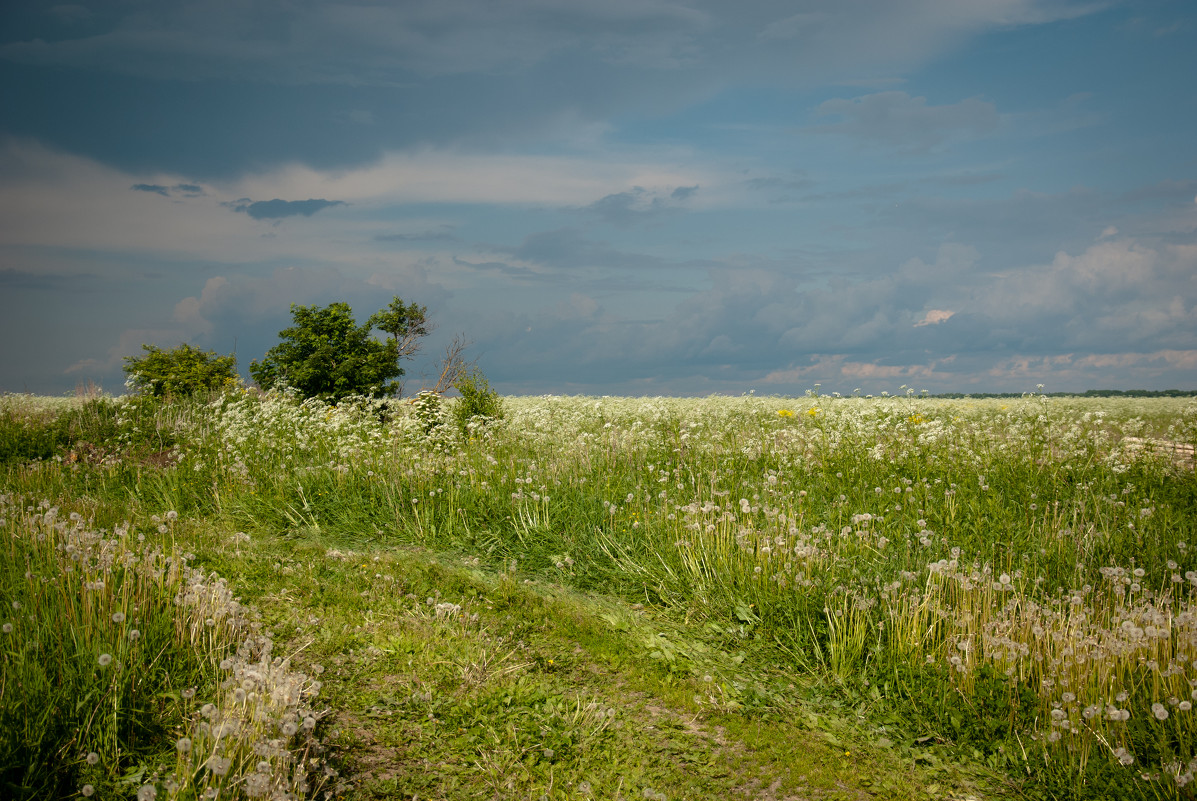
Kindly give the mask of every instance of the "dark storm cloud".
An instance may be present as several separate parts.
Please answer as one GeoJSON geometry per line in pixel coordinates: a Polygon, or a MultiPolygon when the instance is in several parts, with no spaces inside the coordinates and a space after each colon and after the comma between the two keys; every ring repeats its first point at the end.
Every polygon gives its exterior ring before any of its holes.
{"type": "MultiPolygon", "coordinates": [[[[730,5],[714,0],[680,2],[542,3],[425,0],[379,5],[306,0],[281,7],[267,0],[213,5],[164,0],[154,4],[115,5],[83,23],[67,25],[52,14],[7,6],[0,18],[0,104],[8,111],[0,132],[38,138],[48,144],[128,168],[171,169],[206,178],[296,160],[319,168],[370,162],[384,151],[422,144],[464,143],[488,148],[519,140],[568,138],[576,128],[626,114],[666,113],[708,98],[737,81],[804,87],[886,73],[924,63],[978,32],[991,28],[1079,16],[1092,10],[1088,3],[980,0],[961,10],[956,0],[923,0],[917,12],[889,0],[852,0],[832,5],[811,1],[781,8],[767,0],[730,5]],[[222,121],[220,126],[195,125],[197,119],[222,121]]],[[[987,125],[982,101],[966,101],[967,107],[937,106],[914,111],[914,146],[924,146],[949,130],[987,125]],[[927,134],[927,116],[939,120],[927,134]]],[[[852,107],[834,108],[847,130],[871,135],[852,107]]]]}
{"type": "Polygon", "coordinates": [[[211,337],[203,344],[261,355],[287,323],[287,304],[346,300],[364,314],[397,293],[433,307],[443,330],[462,330],[484,345],[494,380],[533,391],[626,391],[642,384],[671,392],[744,391],[764,375],[775,389],[810,382],[816,367],[892,389],[907,376],[947,373],[974,382],[1007,364],[1130,364],[1131,357],[1197,364],[1197,300],[1190,105],[1182,102],[1190,50],[1129,51],[1113,24],[1126,5],[1053,0],[745,0],[407,0],[401,3],[315,0],[137,0],[53,9],[23,0],[0,6],[0,245],[54,247],[0,271],[1,324],[11,342],[27,336],[79,355],[5,354],[29,366],[104,365],[118,378],[120,357],[142,342],[140,331],[211,337]],[[1099,9],[1110,10],[1078,25],[1041,25],[1099,9]],[[140,274],[116,284],[116,266],[133,262],[140,274]],[[346,205],[305,226],[300,219],[346,205]]]}
{"type": "Polygon", "coordinates": [[[189,197],[194,197],[203,194],[203,188],[194,184],[177,184],[171,187],[157,184],[151,184],[139,183],[131,186],[131,190],[152,193],[161,195],[165,197],[169,197],[174,193],[179,193],[189,197]]]}
{"type": "Polygon", "coordinates": [[[341,205],[345,205],[344,201],[331,201],[323,199],[311,199],[300,201],[287,201],[279,199],[253,202],[246,199],[227,204],[234,211],[248,214],[252,219],[279,219],[294,216],[302,216],[309,217],[326,208],[341,205]]]}

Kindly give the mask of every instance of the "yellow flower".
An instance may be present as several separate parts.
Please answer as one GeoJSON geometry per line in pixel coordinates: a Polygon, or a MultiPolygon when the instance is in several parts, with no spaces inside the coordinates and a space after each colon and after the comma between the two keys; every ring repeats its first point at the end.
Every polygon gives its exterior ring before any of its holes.
{"type": "Polygon", "coordinates": [[[781,409],[777,412],[780,417],[785,418],[790,418],[794,416],[794,412],[790,410],[786,409],[781,409]]]}
{"type": "Polygon", "coordinates": [[[812,417],[816,417],[819,413],[819,409],[817,407],[813,407],[807,410],[807,414],[812,417]]]}

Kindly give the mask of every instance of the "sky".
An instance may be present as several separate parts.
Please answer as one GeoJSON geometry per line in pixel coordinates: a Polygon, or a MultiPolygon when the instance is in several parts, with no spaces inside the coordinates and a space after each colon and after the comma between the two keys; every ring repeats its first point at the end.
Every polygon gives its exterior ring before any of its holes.
{"type": "Polygon", "coordinates": [[[361,322],[396,296],[425,305],[436,329],[406,368],[405,393],[435,383],[439,354],[459,334],[494,387],[507,394],[667,395],[849,393],[1031,391],[1197,388],[1197,13],[1191,0],[394,0],[82,0],[76,3],[5,0],[0,18],[0,391],[63,394],[92,382],[121,394],[124,358],[184,342],[236,358],[242,375],[276,343],[292,306],[348,302],[361,322]]]}

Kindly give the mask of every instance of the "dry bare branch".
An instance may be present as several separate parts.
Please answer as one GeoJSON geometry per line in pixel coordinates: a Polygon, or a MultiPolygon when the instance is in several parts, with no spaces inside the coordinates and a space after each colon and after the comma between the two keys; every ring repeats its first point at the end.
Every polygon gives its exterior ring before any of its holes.
{"type": "Polygon", "coordinates": [[[438,395],[443,395],[459,381],[468,371],[475,364],[476,360],[467,362],[464,357],[464,351],[472,343],[459,333],[447,346],[441,362],[441,371],[435,386],[430,389],[438,395]]]}

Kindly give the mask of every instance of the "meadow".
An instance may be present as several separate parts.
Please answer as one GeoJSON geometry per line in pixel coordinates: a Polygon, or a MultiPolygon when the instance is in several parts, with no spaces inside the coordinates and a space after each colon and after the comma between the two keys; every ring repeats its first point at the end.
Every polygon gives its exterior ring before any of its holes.
{"type": "Polygon", "coordinates": [[[909,393],[892,397],[504,398],[504,417],[457,426],[449,399],[351,400],[334,407],[285,394],[239,390],[201,400],[0,398],[0,795],[15,798],[960,798],[1194,798],[1197,737],[1197,532],[1197,402],[1184,398],[936,400],[909,393]]]}

